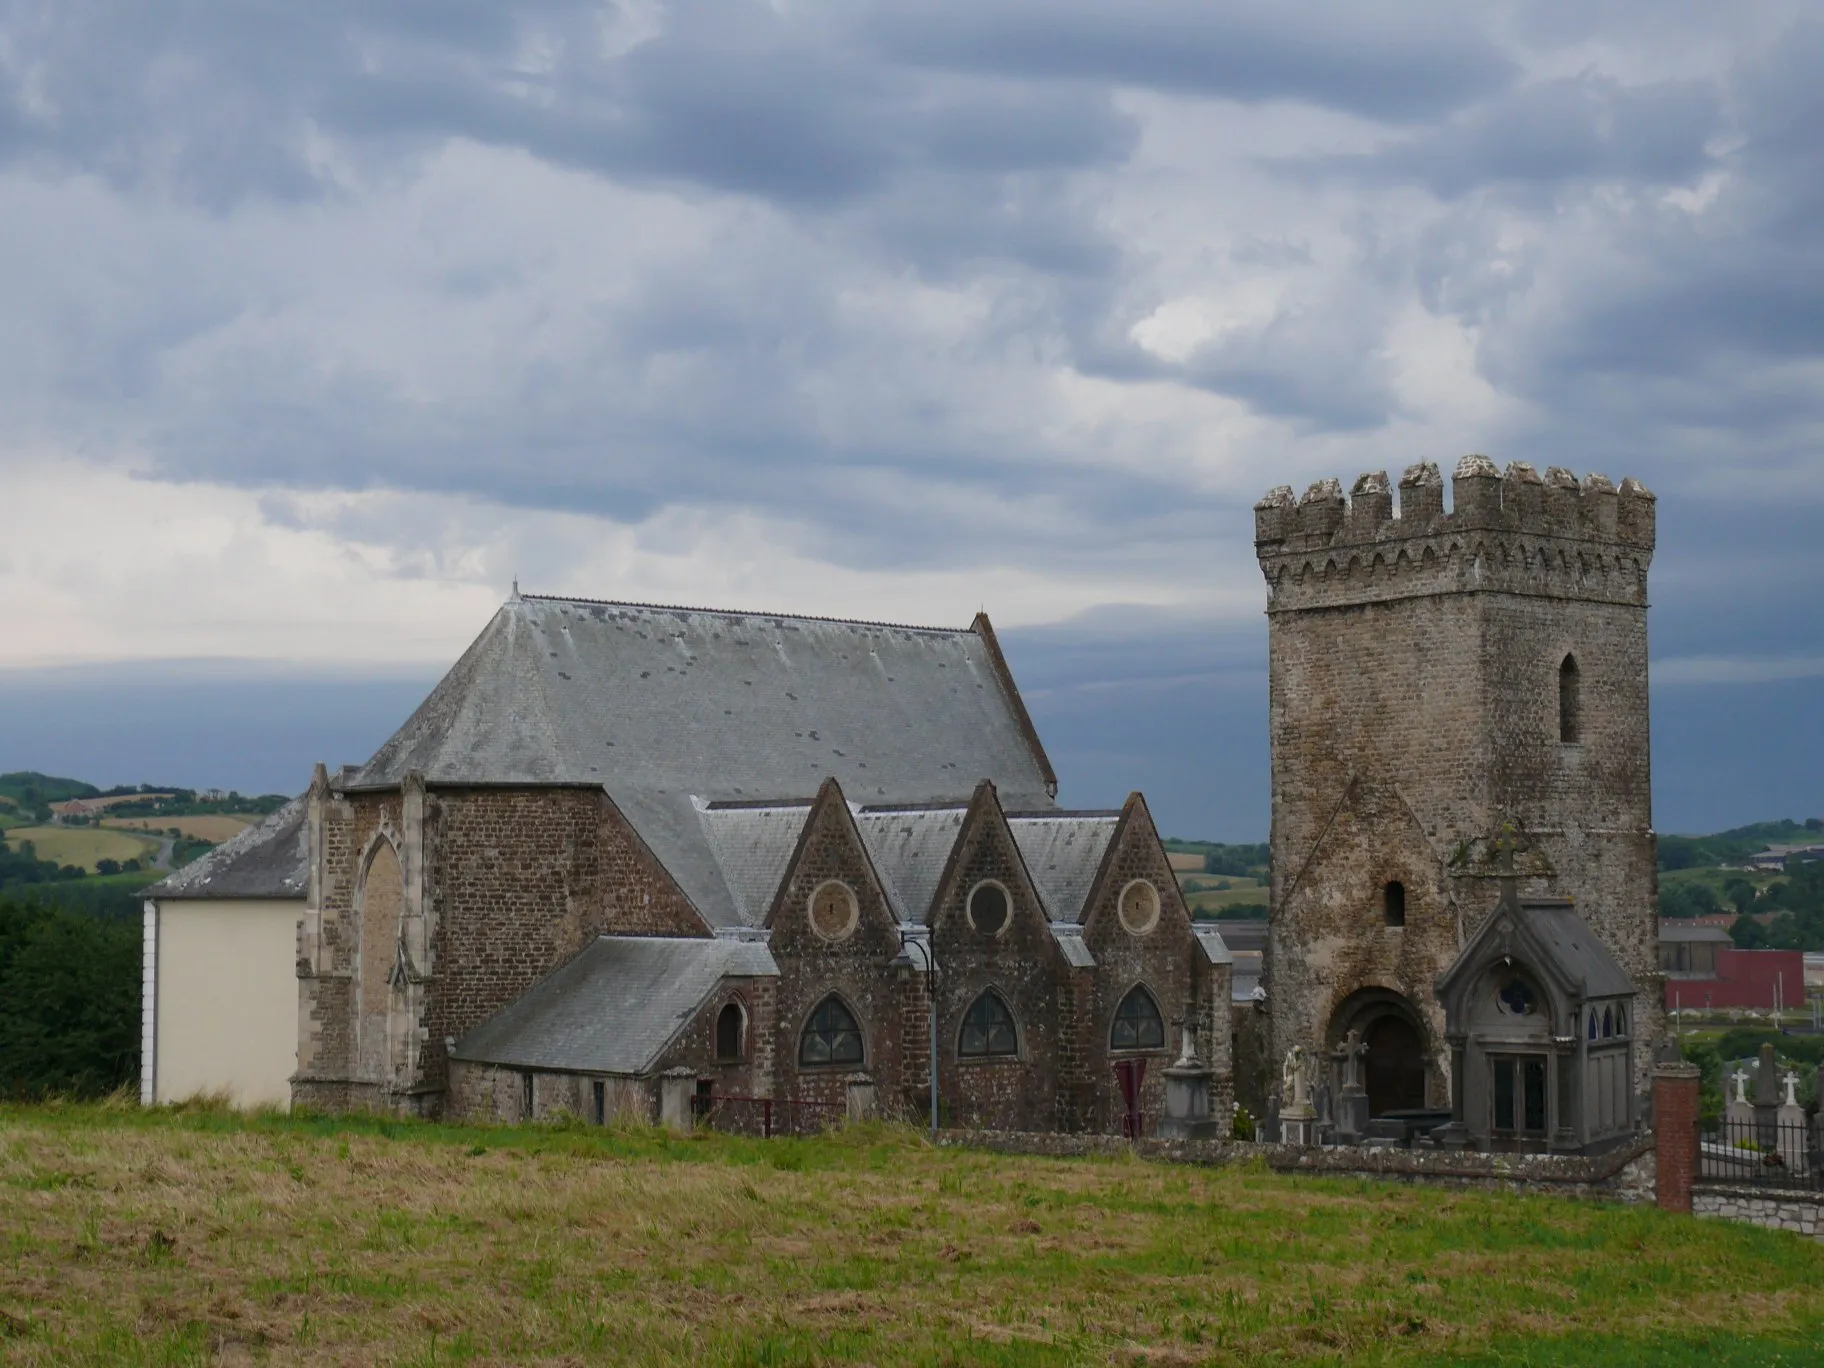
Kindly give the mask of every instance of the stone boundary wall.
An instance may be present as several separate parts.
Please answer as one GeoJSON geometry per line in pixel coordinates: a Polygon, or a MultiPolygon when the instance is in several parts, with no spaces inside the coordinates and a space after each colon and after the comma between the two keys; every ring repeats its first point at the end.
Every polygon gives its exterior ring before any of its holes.
{"type": "Polygon", "coordinates": [[[1336,1147],[1319,1149],[1229,1141],[1187,1141],[1150,1138],[1132,1142],[1105,1135],[945,1131],[939,1144],[1005,1153],[1053,1157],[1115,1157],[1131,1155],[1150,1160],[1211,1166],[1262,1161],[1274,1172],[1532,1192],[1648,1204],[1654,1200],[1656,1170],[1654,1143],[1647,1137],[1600,1156],[1496,1154],[1336,1147]]]}
{"type": "Polygon", "coordinates": [[[1706,1184],[1692,1188],[1692,1209],[1696,1215],[1726,1219],[1774,1229],[1788,1230],[1824,1242],[1824,1192],[1773,1189],[1706,1184]]]}

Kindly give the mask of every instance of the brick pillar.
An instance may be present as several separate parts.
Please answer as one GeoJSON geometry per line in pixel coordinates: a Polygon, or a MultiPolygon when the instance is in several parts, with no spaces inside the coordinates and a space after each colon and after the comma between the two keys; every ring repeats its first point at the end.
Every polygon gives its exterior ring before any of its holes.
{"type": "Polygon", "coordinates": [[[1655,1066],[1653,1100],[1656,1145],[1657,1205],[1666,1210],[1688,1213],[1692,1211],[1692,1187],[1697,1170],[1698,1150],[1699,1067],[1683,1063],[1663,1063],[1655,1066]]]}

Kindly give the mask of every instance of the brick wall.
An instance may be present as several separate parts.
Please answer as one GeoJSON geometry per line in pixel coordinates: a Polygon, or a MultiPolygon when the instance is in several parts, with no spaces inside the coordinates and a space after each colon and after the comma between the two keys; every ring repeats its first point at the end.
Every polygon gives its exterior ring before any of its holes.
{"type": "Polygon", "coordinates": [[[1657,1154],[1657,1202],[1664,1209],[1688,1213],[1693,1210],[1692,1193],[1698,1157],[1699,1068],[1688,1064],[1661,1064],[1653,1067],[1653,1100],[1657,1154]]]}

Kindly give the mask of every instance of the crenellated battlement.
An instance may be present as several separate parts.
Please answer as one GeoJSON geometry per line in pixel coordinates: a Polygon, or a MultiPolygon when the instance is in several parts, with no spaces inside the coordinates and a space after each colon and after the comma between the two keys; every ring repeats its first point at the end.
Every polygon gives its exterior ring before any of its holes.
{"type": "Polygon", "coordinates": [[[1345,496],[1337,479],[1319,480],[1297,499],[1288,485],[1274,489],[1256,505],[1256,549],[1278,608],[1282,589],[1295,585],[1308,591],[1297,596],[1308,604],[1362,601],[1413,594],[1487,589],[1644,604],[1646,572],[1656,541],[1656,499],[1637,479],[1624,479],[1619,487],[1602,474],[1580,480],[1563,467],[1550,467],[1543,477],[1525,462],[1512,462],[1504,473],[1486,455],[1463,456],[1452,477],[1452,508],[1446,512],[1442,476],[1435,462],[1409,466],[1399,480],[1397,509],[1386,472],[1363,473],[1345,496]]]}

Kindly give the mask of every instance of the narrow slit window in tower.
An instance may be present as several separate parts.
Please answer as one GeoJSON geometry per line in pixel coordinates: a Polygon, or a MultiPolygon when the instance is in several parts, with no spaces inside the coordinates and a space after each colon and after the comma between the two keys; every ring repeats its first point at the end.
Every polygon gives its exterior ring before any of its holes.
{"type": "Polygon", "coordinates": [[[1383,909],[1386,925],[1390,927],[1401,927],[1405,926],[1406,908],[1406,891],[1402,882],[1395,880],[1387,883],[1383,890],[1383,909]]]}
{"type": "Polygon", "coordinates": [[[1578,743],[1581,739],[1580,698],[1579,668],[1573,655],[1567,655],[1560,666],[1559,675],[1559,721],[1560,741],[1564,743],[1578,743]]]}

